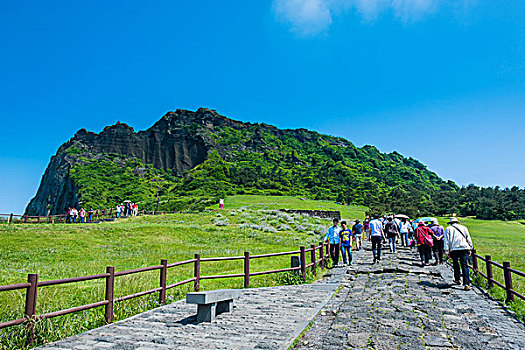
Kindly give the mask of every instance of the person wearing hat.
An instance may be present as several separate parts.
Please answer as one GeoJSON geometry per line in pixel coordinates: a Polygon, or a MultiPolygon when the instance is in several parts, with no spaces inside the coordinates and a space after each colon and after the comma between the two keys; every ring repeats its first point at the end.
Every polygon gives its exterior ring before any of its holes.
{"type": "Polygon", "coordinates": [[[468,259],[470,252],[473,248],[473,244],[468,229],[464,226],[459,224],[459,220],[453,216],[448,223],[449,225],[445,231],[444,240],[444,251],[447,256],[453,260],[454,279],[456,284],[461,284],[461,275],[463,279],[464,290],[470,290],[470,283],[469,274],[468,259]],[[461,266],[461,274],[460,271],[460,264],[461,266]]]}

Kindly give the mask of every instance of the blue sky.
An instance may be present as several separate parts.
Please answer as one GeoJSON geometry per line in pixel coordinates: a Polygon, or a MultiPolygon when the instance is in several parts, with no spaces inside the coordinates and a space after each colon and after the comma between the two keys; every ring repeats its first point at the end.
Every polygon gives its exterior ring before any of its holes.
{"type": "Polygon", "coordinates": [[[359,146],[371,143],[384,152],[396,151],[418,159],[445,179],[451,179],[462,185],[473,183],[485,186],[525,186],[525,1],[373,0],[173,1],[131,1],[4,1],[0,3],[1,54],[0,59],[0,150],[0,212],[21,212],[35,193],[50,156],[81,127],[98,132],[117,121],[126,122],[137,130],[146,129],[169,110],[209,107],[233,119],[267,123],[286,128],[306,128],[347,138],[359,146]]]}

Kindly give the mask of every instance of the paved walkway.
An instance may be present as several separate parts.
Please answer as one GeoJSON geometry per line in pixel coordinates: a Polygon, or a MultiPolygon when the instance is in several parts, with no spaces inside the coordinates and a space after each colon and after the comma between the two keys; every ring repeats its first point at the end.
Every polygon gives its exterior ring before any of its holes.
{"type": "Polygon", "coordinates": [[[483,295],[476,287],[469,291],[464,291],[461,286],[449,285],[453,280],[451,268],[446,265],[420,267],[418,257],[414,252],[407,248],[400,248],[396,254],[384,253],[382,263],[372,264],[372,253],[366,250],[359,258],[357,264],[350,268],[340,290],[321,311],[310,329],[302,338],[296,349],[408,349],[412,350],[427,349],[435,350],[442,349],[525,349],[525,326],[509,315],[499,304],[483,295]]]}
{"type": "Polygon", "coordinates": [[[314,321],[295,349],[408,349],[412,350],[427,349],[525,349],[525,327],[511,317],[496,303],[474,288],[468,292],[448,284],[452,279],[450,268],[445,265],[420,268],[415,252],[403,248],[396,254],[384,254],[381,264],[372,264],[371,251],[354,252],[356,263],[350,268],[343,267],[332,269],[322,281],[309,285],[289,286],[243,290],[232,314],[221,314],[214,323],[195,323],[196,306],[180,301],[46,346],[42,349],[212,349],[287,349],[315,317],[314,321]]]}
{"type": "Polygon", "coordinates": [[[332,297],[344,276],[345,270],[340,268],[320,282],[308,285],[288,286],[242,290],[240,298],[234,302],[234,312],[219,315],[214,323],[196,323],[196,306],[181,301],[158,308],[116,323],[86,332],[40,348],[45,350],[72,349],[84,350],[93,349],[142,349],[278,349],[287,349],[319,311],[332,297]]]}

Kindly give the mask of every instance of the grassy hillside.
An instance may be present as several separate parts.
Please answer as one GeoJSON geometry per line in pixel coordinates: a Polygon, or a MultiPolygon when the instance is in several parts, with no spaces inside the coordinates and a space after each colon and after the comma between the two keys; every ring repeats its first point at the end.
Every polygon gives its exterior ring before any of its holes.
{"type": "MultiPolygon", "coordinates": [[[[362,221],[368,208],[364,206],[350,205],[344,205],[338,204],[332,201],[315,200],[290,196],[274,196],[252,195],[237,195],[226,197],[224,209],[236,209],[244,207],[252,209],[288,209],[317,210],[340,211],[343,219],[354,219],[358,218],[362,221]]],[[[219,206],[215,205],[208,208],[216,208],[219,206]]]]}
{"type": "MultiPolygon", "coordinates": [[[[317,243],[331,221],[281,213],[265,208],[264,198],[239,196],[227,199],[227,210],[210,212],[138,217],[110,223],[76,225],[56,224],[28,225],[0,225],[0,285],[25,282],[28,273],[39,273],[39,280],[46,280],[103,273],[108,265],[115,266],[117,271],[159,264],[162,258],[168,259],[168,263],[193,258],[195,253],[200,253],[201,257],[238,256],[249,250],[251,254],[297,250],[299,246],[317,243]]],[[[100,280],[53,287],[43,287],[39,290],[37,313],[43,313],[104,300],[104,282],[100,280]]],[[[40,343],[54,340],[102,325],[104,309],[100,308],[39,323],[38,339],[40,343]]],[[[116,297],[158,287],[158,270],[140,274],[117,277],[116,288],[116,297]]],[[[23,315],[24,295],[22,291],[0,292],[0,321],[19,318],[23,315]]],[[[117,321],[158,305],[157,296],[153,295],[119,303],[115,314],[117,321]]],[[[202,262],[200,275],[211,275],[243,272],[242,261],[227,262],[202,262]]],[[[251,262],[251,271],[258,271],[290,267],[290,256],[267,259],[256,259],[251,262]]],[[[13,327],[0,332],[0,348],[22,348],[22,327],[13,327]]],[[[251,287],[267,286],[290,283],[288,274],[254,276],[251,281],[251,287]]],[[[202,281],[202,289],[233,288],[242,288],[242,278],[202,281]]],[[[168,269],[168,285],[193,276],[193,265],[168,269]]],[[[191,285],[168,291],[168,300],[177,300],[183,297],[191,285]]],[[[293,208],[295,200],[314,208],[315,202],[284,197],[283,205],[293,208]]],[[[354,216],[363,216],[362,207],[346,208],[354,216]]],[[[319,202],[319,208],[334,206],[327,202],[319,202]]]]}

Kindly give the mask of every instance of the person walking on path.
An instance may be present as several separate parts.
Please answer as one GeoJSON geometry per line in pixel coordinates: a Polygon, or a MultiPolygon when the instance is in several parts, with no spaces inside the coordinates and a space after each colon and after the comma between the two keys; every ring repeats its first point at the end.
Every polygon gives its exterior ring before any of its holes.
{"type": "Polygon", "coordinates": [[[333,226],[330,227],[327,232],[324,239],[325,243],[328,240],[331,259],[332,259],[333,267],[337,267],[339,259],[340,241],[340,234],[341,230],[338,226],[339,221],[336,217],[333,220],[333,226]]]}
{"type": "Polygon", "coordinates": [[[351,265],[353,260],[352,253],[352,230],[348,229],[346,221],[342,221],[341,223],[341,227],[342,227],[340,235],[341,239],[341,251],[343,259],[343,263],[346,265],[351,265]]]}
{"type": "Polygon", "coordinates": [[[399,229],[400,233],[402,246],[409,247],[409,238],[410,224],[408,223],[406,218],[403,218],[400,223],[399,225],[399,229]]]}
{"type": "Polygon", "coordinates": [[[384,227],[384,230],[387,236],[389,242],[390,252],[395,254],[396,250],[396,241],[399,234],[398,227],[391,216],[389,216],[386,223],[384,227]]]}
{"type": "Polygon", "coordinates": [[[373,215],[373,220],[371,220],[369,224],[370,230],[370,238],[372,245],[372,250],[374,259],[372,263],[380,262],[381,258],[381,246],[382,242],[387,240],[384,233],[382,222],[378,219],[378,215],[373,215]]]}
{"type": "Polygon", "coordinates": [[[85,223],[85,217],[86,213],[84,209],[85,208],[81,208],[79,212],[80,221],[81,223],[85,223]]]}
{"type": "Polygon", "coordinates": [[[220,209],[222,210],[224,206],[224,199],[222,198],[221,197],[219,201],[220,209]]]}
{"type": "Polygon", "coordinates": [[[121,217],[120,216],[122,212],[122,205],[120,204],[121,205],[117,205],[116,208],[116,217],[117,219],[121,217]]]}
{"type": "Polygon", "coordinates": [[[358,251],[361,249],[362,245],[362,233],[363,225],[360,223],[359,219],[356,219],[355,223],[352,228],[352,236],[356,244],[356,250],[358,251]]]}
{"type": "Polygon", "coordinates": [[[433,220],[430,228],[433,232],[433,252],[435,260],[435,265],[439,264],[443,264],[444,243],[443,238],[444,240],[444,230],[443,226],[439,225],[438,220],[433,220]]]}
{"type": "Polygon", "coordinates": [[[433,232],[430,228],[425,225],[424,222],[420,221],[417,228],[416,227],[415,236],[422,265],[424,266],[429,263],[429,261],[431,258],[431,249],[433,245],[433,240],[432,236],[433,232]]]}
{"type": "Polygon", "coordinates": [[[369,217],[366,217],[364,222],[363,224],[363,228],[365,232],[367,241],[368,240],[370,240],[370,227],[369,225],[370,221],[369,217]]]}
{"type": "Polygon", "coordinates": [[[473,245],[468,229],[464,225],[460,225],[458,219],[452,216],[448,223],[449,225],[445,231],[444,238],[444,253],[453,260],[453,267],[455,283],[459,285],[461,282],[461,275],[463,278],[464,290],[470,290],[470,283],[468,261],[468,257],[470,256],[473,245]],[[460,271],[460,264],[461,266],[461,274],[460,271]]]}

